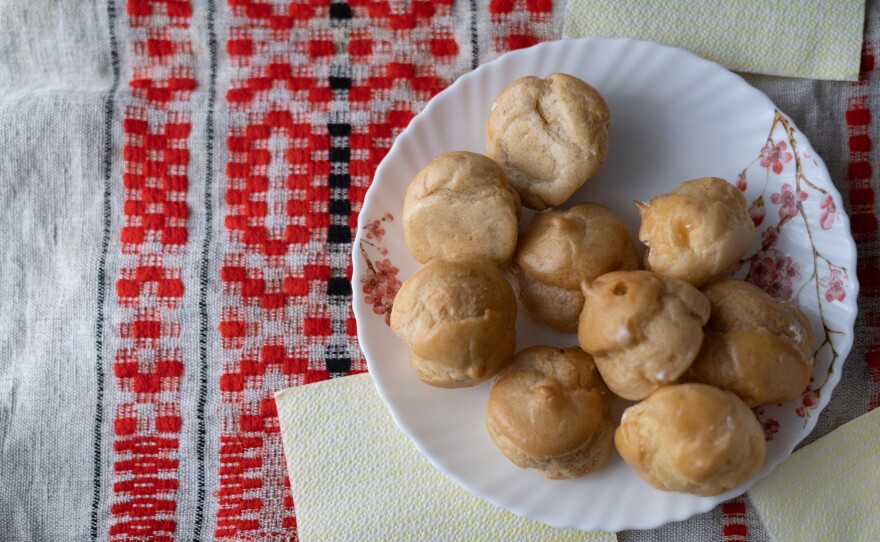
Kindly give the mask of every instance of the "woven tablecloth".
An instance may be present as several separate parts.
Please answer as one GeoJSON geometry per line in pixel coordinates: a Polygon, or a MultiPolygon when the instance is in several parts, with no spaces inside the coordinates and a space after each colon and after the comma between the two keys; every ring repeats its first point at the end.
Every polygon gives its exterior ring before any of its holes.
{"type": "MultiPolygon", "coordinates": [[[[565,2],[546,0],[395,1],[119,0],[52,1],[6,0],[0,3],[0,458],[0,540],[296,540],[296,508],[289,489],[273,393],[283,388],[366,371],[351,308],[350,250],[359,211],[374,171],[395,138],[430,98],[461,75],[504,52],[561,36],[565,2]]],[[[852,83],[749,76],[806,134],[827,165],[847,207],[859,252],[858,275],[862,290],[853,351],[844,366],[843,377],[809,442],[880,404],[880,271],[876,205],[878,124],[870,118],[880,107],[875,55],[880,38],[880,4],[869,1],[860,79],[852,83]]],[[[650,531],[620,533],[620,540],[761,541],[768,537],[746,497],[689,520],[650,531]]]]}

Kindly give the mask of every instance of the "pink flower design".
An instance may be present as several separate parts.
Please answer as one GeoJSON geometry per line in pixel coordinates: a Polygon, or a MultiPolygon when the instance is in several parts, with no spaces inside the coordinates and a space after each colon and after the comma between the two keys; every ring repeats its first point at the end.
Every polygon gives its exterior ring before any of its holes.
{"type": "MultiPolygon", "coordinates": [[[[390,325],[390,314],[393,307],[393,299],[383,297],[372,301],[373,305],[373,310],[375,314],[380,315],[385,315],[386,324],[390,325]]],[[[369,297],[365,297],[366,301],[370,299],[369,297]]]]}
{"type": "Polygon", "coordinates": [[[833,226],[835,218],[836,208],[833,198],[830,194],[825,194],[822,199],[820,205],[820,225],[822,229],[828,230],[833,226]]]}
{"type": "Polygon", "coordinates": [[[819,284],[827,289],[824,296],[829,303],[835,300],[842,302],[845,298],[846,294],[844,287],[848,284],[848,278],[844,271],[838,268],[831,268],[830,275],[821,278],[819,284]]]}
{"type": "Polygon", "coordinates": [[[385,316],[386,323],[390,325],[390,316],[394,299],[402,284],[397,277],[399,269],[393,266],[387,258],[376,262],[368,267],[366,275],[361,279],[365,302],[372,305],[374,313],[385,316]]]}
{"type": "Polygon", "coordinates": [[[791,185],[787,183],[783,183],[781,187],[781,192],[771,194],[771,200],[773,204],[780,205],[779,214],[780,219],[790,216],[793,217],[797,215],[798,211],[797,207],[798,203],[806,200],[808,196],[806,192],[799,190],[795,193],[791,185]]]}
{"type": "Polygon", "coordinates": [[[783,169],[783,164],[787,163],[792,160],[793,156],[790,152],[787,152],[787,144],[783,141],[781,141],[774,146],[766,145],[760,150],[760,163],[761,167],[772,167],[773,172],[779,175],[783,169]]]}
{"type": "Polygon", "coordinates": [[[765,441],[769,441],[773,440],[773,435],[777,433],[780,429],[780,425],[778,421],[772,418],[762,421],[762,426],[764,430],[764,435],[765,441]]]}
{"type": "Polygon", "coordinates": [[[813,163],[816,165],[818,165],[817,159],[807,151],[803,151],[805,152],[803,154],[805,158],[811,158],[813,163]]]}
{"type": "Polygon", "coordinates": [[[803,395],[802,400],[802,405],[807,408],[814,409],[818,406],[819,402],[819,397],[815,390],[811,390],[803,395]]]}
{"type": "Polygon", "coordinates": [[[382,222],[389,221],[393,221],[393,215],[386,213],[382,218],[374,220],[363,228],[367,230],[367,239],[373,239],[377,242],[381,242],[386,232],[382,226],[382,222]]]}
{"type": "Polygon", "coordinates": [[[810,411],[815,410],[819,405],[819,395],[817,390],[813,390],[808,388],[802,397],[802,404],[795,409],[795,414],[804,419],[804,428],[806,425],[807,421],[810,417],[811,413],[810,411]]]}
{"type": "Polygon", "coordinates": [[[383,260],[379,260],[375,262],[376,275],[381,278],[385,282],[395,282],[400,283],[396,276],[399,271],[399,269],[393,266],[389,259],[385,259],[383,260]]]}
{"type": "Polygon", "coordinates": [[[364,227],[367,231],[366,237],[369,239],[374,239],[378,242],[381,242],[385,232],[384,228],[381,227],[381,220],[375,220],[364,227]]]}
{"type": "Polygon", "coordinates": [[[772,296],[781,299],[790,299],[793,292],[793,283],[801,279],[799,263],[793,262],[791,258],[782,254],[778,249],[771,249],[759,251],[751,262],[748,280],[765,291],[772,296]]]}
{"type": "Polygon", "coordinates": [[[378,315],[384,315],[386,324],[390,325],[390,314],[392,310],[394,300],[402,284],[397,277],[399,269],[393,266],[390,260],[386,258],[372,262],[365,248],[370,245],[381,256],[387,256],[389,251],[386,247],[379,245],[386,232],[382,226],[383,222],[389,222],[394,220],[393,214],[387,213],[380,218],[372,221],[364,226],[367,239],[372,239],[376,242],[364,239],[360,241],[361,252],[367,264],[366,275],[360,278],[365,302],[373,306],[373,312],[378,315]]]}
{"type": "Polygon", "coordinates": [[[761,417],[765,414],[765,410],[763,406],[758,406],[752,409],[756,418],[762,426],[764,431],[765,442],[773,440],[773,435],[779,431],[780,425],[778,421],[771,418],[765,420],[761,417]]]}
{"type": "Polygon", "coordinates": [[[749,214],[753,221],[756,228],[762,223],[764,219],[766,214],[766,210],[763,198],[763,196],[759,196],[752,204],[748,210],[749,214]]]}
{"type": "Polygon", "coordinates": [[[736,184],[737,187],[740,191],[745,192],[747,188],[747,183],[745,175],[745,172],[741,172],[738,177],[736,184]]]}
{"type": "Polygon", "coordinates": [[[768,247],[774,245],[778,239],[779,233],[778,228],[771,226],[766,229],[762,234],[762,246],[768,247]]]}

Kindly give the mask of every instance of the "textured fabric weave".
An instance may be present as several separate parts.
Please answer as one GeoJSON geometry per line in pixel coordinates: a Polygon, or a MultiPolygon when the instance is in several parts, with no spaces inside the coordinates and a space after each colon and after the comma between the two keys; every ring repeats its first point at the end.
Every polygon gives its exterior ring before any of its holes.
{"type": "Polygon", "coordinates": [[[677,2],[633,0],[610,2],[599,0],[569,0],[564,32],[565,37],[628,37],[649,40],[686,49],[735,71],[817,79],[857,80],[864,11],[864,0],[841,0],[834,2],[801,2],[796,0],[719,2],[708,0],[686,0],[677,2]]]}
{"type": "MultiPolygon", "coordinates": [[[[409,0],[84,0],[79,2],[4,0],[0,10],[0,384],[0,540],[296,540],[296,507],[287,477],[274,393],[285,388],[365,371],[352,316],[349,257],[357,215],[375,169],[397,135],[434,94],[471,69],[511,49],[561,37],[566,7],[564,0],[409,0]]],[[[792,117],[827,163],[850,214],[859,251],[860,309],[855,343],[838,387],[811,440],[880,404],[880,270],[876,212],[876,121],[880,89],[874,66],[878,30],[878,2],[868,5],[860,79],[852,83],[756,77],[749,78],[792,117]]],[[[763,540],[767,537],[749,501],[740,499],[700,516],[651,531],[618,533],[621,540],[763,540]]]]}

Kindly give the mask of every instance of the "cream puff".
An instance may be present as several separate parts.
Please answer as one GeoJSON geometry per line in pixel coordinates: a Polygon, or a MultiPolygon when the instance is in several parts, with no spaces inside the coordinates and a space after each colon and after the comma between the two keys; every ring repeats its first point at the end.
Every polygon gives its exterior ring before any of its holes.
{"type": "Polygon", "coordinates": [[[644,268],[658,274],[686,281],[699,288],[713,278],[726,274],[744,254],[750,244],[754,231],[754,224],[748,213],[745,198],[737,188],[720,178],[707,177],[685,182],[671,193],[654,197],[648,203],[635,202],[642,220],[638,238],[647,246],[644,259],[644,268]]]}
{"type": "Polygon", "coordinates": [[[497,163],[483,155],[462,151],[443,154],[435,158],[414,177],[406,192],[403,210],[403,230],[408,249],[418,262],[425,263],[434,259],[452,260],[486,258],[500,265],[509,263],[517,244],[519,219],[521,211],[519,195],[508,183],[504,171],[497,163]]]}
{"type": "Polygon", "coordinates": [[[592,357],[577,348],[560,349],[548,346],[533,346],[519,352],[510,366],[501,373],[491,388],[487,405],[487,429],[492,440],[510,461],[521,467],[538,469],[549,479],[564,479],[582,476],[598,468],[608,457],[613,437],[614,425],[609,415],[610,395],[595,367],[592,357]]]}
{"type": "Polygon", "coordinates": [[[605,382],[615,395],[632,400],[643,399],[662,386],[674,382],[687,370],[699,352],[703,337],[702,327],[709,319],[710,307],[707,297],[688,283],[675,279],[662,277],[647,271],[618,271],[603,275],[591,282],[583,281],[582,290],[586,299],[579,319],[578,340],[581,347],[594,356],[596,364],[605,382]]]}
{"type": "Polygon", "coordinates": [[[523,307],[532,317],[560,331],[577,332],[578,319],[585,300],[579,286],[583,280],[590,281],[610,271],[637,269],[639,264],[637,253],[625,226],[611,210],[601,204],[588,202],[577,205],[566,211],[549,210],[537,214],[521,234],[511,270],[517,281],[519,297],[523,307]]]}
{"type": "Polygon", "coordinates": [[[519,193],[524,206],[539,210],[558,205],[566,201],[595,174],[603,162],[607,153],[610,113],[605,101],[597,90],[580,79],[567,74],[555,73],[543,79],[531,75],[518,79],[495,99],[487,123],[487,155],[497,161],[504,167],[509,181],[519,193]]]}
{"type": "Polygon", "coordinates": [[[649,484],[661,490],[688,493],[700,496],[709,496],[721,494],[745,482],[759,470],[763,463],[766,451],[763,428],[748,406],[735,394],[703,384],[681,384],[660,388],[645,400],[625,410],[614,439],[617,450],[625,461],[649,484]]]}
{"type": "Polygon", "coordinates": [[[448,388],[471,386],[494,376],[511,360],[515,349],[515,324],[517,309],[513,290],[496,266],[488,260],[449,262],[435,260],[420,269],[404,282],[395,298],[390,317],[391,328],[411,351],[410,362],[421,380],[430,385],[448,388]]]}
{"type": "Polygon", "coordinates": [[[727,279],[713,284],[703,290],[711,304],[711,316],[706,327],[704,343],[698,356],[683,378],[687,381],[701,382],[734,392],[750,406],[764,405],[785,402],[801,395],[809,384],[814,359],[813,352],[814,334],[809,320],[800,309],[791,303],[773,298],[753,284],[739,280],[727,279]]]}

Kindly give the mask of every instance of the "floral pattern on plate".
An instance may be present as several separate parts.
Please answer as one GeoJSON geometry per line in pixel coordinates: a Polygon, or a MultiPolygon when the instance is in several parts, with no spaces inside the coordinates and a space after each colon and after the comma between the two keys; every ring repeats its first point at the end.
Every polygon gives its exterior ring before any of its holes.
{"type": "MultiPolygon", "coordinates": [[[[826,304],[845,301],[850,270],[825,255],[815,243],[814,229],[829,230],[843,227],[840,220],[836,220],[837,206],[831,193],[814,182],[805,172],[803,162],[809,160],[818,165],[813,155],[806,150],[799,150],[793,126],[777,109],[766,140],[755,159],[739,173],[736,184],[741,191],[747,192],[752,185],[761,186],[760,193],[750,201],[749,212],[760,236],[761,242],[759,248],[740,262],[737,272],[747,269],[744,278],[774,297],[800,305],[803,296],[814,296],[821,328],[817,335],[821,341],[813,353],[817,361],[826,350],[831,354],[823,380],[816,385],[814,377],[798,401],[792,401],[796,415],[806,421],[819,404],[819,399],[828,378],[836,370],[840,354],[831,336],[846,333],[830,326],[826,314],[826,304]],[[809,241],[809,250],[797,253],[808,258],[797,261],[778,247],[788,237],[793,222],[799,222],[809,241]],[[817,216],[809,216],[804,204],[813,200],[819,200],[817,216]]],[[[766,440],[770,441],[780,428],[780,422],[775,418],[767,417],[767,409],[760,407],[754,411],[764,427],[766,440]]]]}
{"type": "Polygon", "coordinates": [[[392,213],[387,213],[380,218],[373,220],[363,227],[367,234],[359,241],[359,248],[367,266],[366,274],[360,278],[364,300],[367,304],[372,305],[374,313],[384,317],[386,324],[390,325],[390,315],[394,299],[402,284],[398,277],[399,269],[393,265],[387,257],[382,259],[371,259],[368,253],[368,247],[381,257],[388,255],[388,249],[382,245],[383,238],[385,234],[384,223],[394,221],[392,213]]]}

